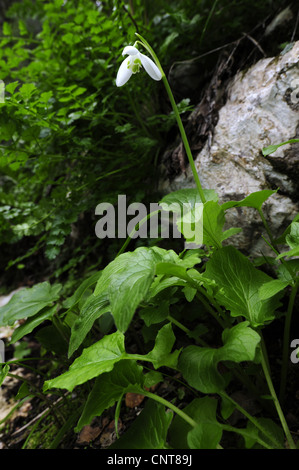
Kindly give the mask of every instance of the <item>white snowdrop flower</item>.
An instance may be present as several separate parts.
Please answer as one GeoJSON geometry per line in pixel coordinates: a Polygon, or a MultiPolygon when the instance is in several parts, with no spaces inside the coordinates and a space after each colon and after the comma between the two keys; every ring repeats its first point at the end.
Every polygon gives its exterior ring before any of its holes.
{"type": "Polygon", "coordinates": [[[142,65],[146,71],[152,79],[159,81],[163,77],[159,69],[155,63],[150,58],[139,52],[137,48],[133,46],[126,46],[123,51],[122,55],[129,55],[121,64],[117,74],[116,81],[116,86],[120,87],[124,85],[130,78],[134,74],[140,71],[142,65]]]}

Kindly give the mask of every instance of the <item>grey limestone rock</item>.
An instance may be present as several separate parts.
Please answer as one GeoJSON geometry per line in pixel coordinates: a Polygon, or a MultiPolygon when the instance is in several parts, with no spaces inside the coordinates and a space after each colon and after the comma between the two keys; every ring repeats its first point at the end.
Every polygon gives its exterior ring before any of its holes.
{"type": "MultiPolygon", "coordinates": [[[[282,146],[274,153],[265,158],[262,154],[262,148],[299,137],[299,41],[288,46],[278,57],[262,59],[246,71],[238,73],[228,85],[226,104],[219,110],[219,118],[211,137],[195,157],[195,163],[203,188],[215,189],[221,202],[232,200],[240,200],[253,192],[265,189],[279,189],[279,193],[270,197],[264,206],[265,214],[273,233],[279,235],[299,211],[299,144],[290,144],[282,146]]],[[[227,226],[241,227],[243,231],[234,237],[234,245],[253,255],[261,255],[261,250],[265,253],[265,244],[261,236],[263,232],[259,215],[254,209],[244,208],[229,209],[226,214],[227,226]]],[[[195,187],[190,166],[171,181],[164,179],[159,186],[164,194],[182,188],[195,187]]]]}

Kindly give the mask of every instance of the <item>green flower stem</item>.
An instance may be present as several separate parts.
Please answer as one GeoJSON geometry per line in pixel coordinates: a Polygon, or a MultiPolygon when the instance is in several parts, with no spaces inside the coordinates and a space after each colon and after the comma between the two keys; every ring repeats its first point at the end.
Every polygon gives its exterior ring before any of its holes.
{"type": "Polygon", "coordinates": [[[271,395],[281,423],[286,437],[289,445],[290,449],[296,449],[296,446],[291,435],[278,399],[272,381],[269,368],[268,363],[267,353],[263,338],[261,338],[261,362],[263,370],[267,383],[269,390],[271,395]]]}
{"type": "Polygon", "coordinates": [[[283,344],[282,365],[281,373],[280,392],[279,396],[280,398],[280,402],[283,403],[285,394],[287,375],[289,356],[290,332],[291,321],[294,304],[299,285],[299,278],[292,289],[289,300],[285,321],[284,330],[283,344]]]}
{"type": "MultiPolygon", "coordinates": [[[[277,447],[282,448],[282,447],[276,440],[274,436],[270,433],[260,424],[258,420],[251,415],[240,405],[228,395],[224,392],[220,392],[219,395],[223,398],[231,402],[244,416],[248,418],[248,420],[252,422],[257,429],[258,429],[266,436],[272,441],[276,448],[277,447]]],[[[265,448],[269,446],[264,443],[265,448]]]]}
{"type": "Polygon", "coordinates": [[[271,249],[276,255],[277,257],[279,254],[279,253],[267,239],[262,235],[261,236],[263,239],[271,249]]]}
{"type": "Polygon", "coordinates": [[[124,394],[125,393],[123,393],[117,403],[115,410],[114,418],[115,424],[115,433],[118,440],[120,436],[118,432],[118,424],[120,413],[121,406],[124,394]]]}
{"type": "Polygon", "coordinates": [[[162,75],[162,79],[171,103],[178,125],[181,135],[182,139],[189,162],[193,175],[196,184],[202,203],[206,203],[206,200],[203,189],[200,182],[191,151],[184,127],[182,123],[181,119],[174,97],[163,69],[161,65],[157,56],[151,47],[145,39],[137,33],[135,33],[137,37],[142,40],[137,42],[143,45],[153,58],[162,75]]]}
{"type": "Polygon", "coordinates": [[[170,402],[156,394],[146,391],[143,394],[149,398],[151,398],[156,401],[171,409],[172,410],[191,426],[193,427],[193,428],[197,426],[197,423],[183,411],[174,405],[170,402]]]}
{"type": "Polygon", "coordinates": [[[178,125],[181,135],[185,149],[193,175],[196,184],[202,203],[206,203],[206,200],[199,178],[191,151],[184,127],[182,123],[180,115],[169,84],[165,74],[163,72],[162,79],[164,84],[167,92],[174,112],[178,125]]]}

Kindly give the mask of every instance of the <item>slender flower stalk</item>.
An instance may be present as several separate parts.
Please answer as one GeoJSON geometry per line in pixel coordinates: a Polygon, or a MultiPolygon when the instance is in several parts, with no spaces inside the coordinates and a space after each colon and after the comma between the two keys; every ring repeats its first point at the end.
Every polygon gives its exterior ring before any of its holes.
{"type": "Polygon", "coordinates": [[[164,84],[176,118],[190,166],[202,203],[206,203],[206,200],[202,186],[200,182],[184,127],[174,98],[166,76],[157,56],[151,47],[145,39],[137,33],[135,33],[140,40],[135,42],[134,46],[128,46],[124,48],[123,55],[129,55],[122,63],[118,71],[116,82],[116,86],[122,86],[131,78],[132,74],[139,72],[142,66],[151,77],[155,80],[162,80],[164,84]],[[153,60],[143,54],[136,48],[137,44],[141,44],[148,52],[152,56],[153,60]]]}
{"type": "Polygon", "coordinates": [[[266,380],[267,384],[275,406],[278,415],[288,443],[291,450],[292,449],[297,449],[293,439],[289,429],[285,418],[279,401],[274,388],[271,377],[270,372],[266,349],[263,338],[261,338],[261,363],[266,380]]]}
{"type": "MultiPolygon", "coordinates": [[[[151,55],[153,58],[162,75],[162,79],[171,103],[178,125],[181,135],[185,149],[194,178],[202,203],[206,202],[206,200],[203,189],[200,182],[191,151],[184,127],[182,123],[180,115],[172,92],[166,76],[157,56],[151,47],[145,39],[137,33],[135,33],[136,35],[141,41],[141,43],[151,55]]],[[[136,42],[140,43],[140,41],[136,42]]]]}

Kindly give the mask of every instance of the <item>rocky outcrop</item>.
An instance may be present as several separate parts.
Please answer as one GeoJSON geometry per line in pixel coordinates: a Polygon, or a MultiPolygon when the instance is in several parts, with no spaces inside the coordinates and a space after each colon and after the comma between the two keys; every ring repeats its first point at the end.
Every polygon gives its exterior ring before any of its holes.
{"type": "MultiPolygon", "coordinates": [[[[274,153],[265,158],[262,154],[262,148],[299,137],[299,41],[290,45],[277,57],[260,60],[248,70],[238,73],[228,85],[226,104],[219,109],[218,121],[212,132],[211,138],[206,140],[205,145],[195,157],[195,163],[203,188],[215,189],[219,196],[220,203],[230,200],[241,200],[252,192],[264,189],[279,189],[278,193],[272,196],[265,204],[265,214],[274,233],[279,235],[299,210],[299,144],[289,144],[281,147],[274,153]]],[[[259,216],[253,209],[240,208],[227,211],[227,226],[239,226],[244,230],[234,237],[234,243],[241,249],[255,255],[260,255],[266,244],[261,238],[262,229],[259,216]]],[[[162,182],[160,187],[163,193],[194,186],[191,170],[189,167],[171,181],[167,179],[162,182]]],[[[181,149],[180,145],[174,152],[178,153],[181,149]]],[[[194,118],[191,113],[189,120],[194,118]]],[[[198,114],[198,109],[193,112],[198,114]]]]}

